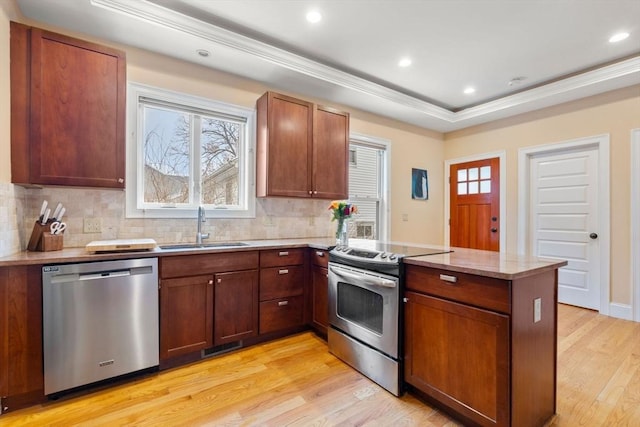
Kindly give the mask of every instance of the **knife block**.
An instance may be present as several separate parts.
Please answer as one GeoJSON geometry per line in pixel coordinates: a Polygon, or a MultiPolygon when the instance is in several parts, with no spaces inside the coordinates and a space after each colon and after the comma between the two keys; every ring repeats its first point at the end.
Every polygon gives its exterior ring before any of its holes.
{"type": "Polygon", "coordinates": [[[30,251],[54,251],[63,249],[63,234],[58,234],[55,235],[50,233],[50,223],[42,224],[36,220],[27,248],[30,251]]]}
{"type": "Polygon", "coordinates": [[[39,251],[55,251],[63,249],[63,234],[52,234],[48,231],[43,233],[38,248],[39,251]]]}

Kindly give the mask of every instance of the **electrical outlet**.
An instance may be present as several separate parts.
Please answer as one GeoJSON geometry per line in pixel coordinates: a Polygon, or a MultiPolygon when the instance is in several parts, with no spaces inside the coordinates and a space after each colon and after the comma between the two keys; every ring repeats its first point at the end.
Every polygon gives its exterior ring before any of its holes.
{"type": "Polygon", "coordinates": [[[541,321],[541,298],[537,298],[533,300],[534,306],[534,320],[533,318],[534,323],[541,321]]]}
{"type": "Polygon", "coordinates": [[[84,218],[83,227],[83,232],[86,233],[101,233],[102,231],[102,222],[101,218],[84,218]]]}

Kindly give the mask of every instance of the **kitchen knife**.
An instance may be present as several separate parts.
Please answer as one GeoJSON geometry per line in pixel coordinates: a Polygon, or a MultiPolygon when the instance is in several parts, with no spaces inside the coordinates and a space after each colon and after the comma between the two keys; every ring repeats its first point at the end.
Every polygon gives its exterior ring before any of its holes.
{"type": "Polygon", "coordinates": [[[49,218],[51,210],[50,209],[46,209],[46,211],[44,213],[43,220],[41,222],[42,225],[45,225],[47,222],[49,218]]]}
{"type": "Polygon", "coordinates": [[[56,218],[57,221],[61,221],[64,214],[65,214],[66,210],[67,209],[63,207],[60,211],[58,216],[56,218]]]}
{"type": "Polygon", "coordinates": [[[44,200],[42,205],[41,208],[39,218],[38,220],[42,223],[44,223],[43,220],[45,211],[48,203],[47,200],[44,200]]]}
{"type": "Polygon", "coordinates": [[[54,221],[58,219],[58,216],[62,208],[62,204],[60,203],[58,203],[53,213],[52,219],[54,220],[54,221]]]}

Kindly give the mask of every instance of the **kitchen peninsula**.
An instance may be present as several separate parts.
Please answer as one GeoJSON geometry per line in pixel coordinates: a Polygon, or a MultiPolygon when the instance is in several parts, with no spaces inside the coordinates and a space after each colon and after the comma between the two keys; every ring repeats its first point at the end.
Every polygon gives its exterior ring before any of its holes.
{"type": "Polygon", "coordinates": [[[541,426],[556,413],[557,305],[557,273],[566,261],[541,259],[493,252],[454,248],[454,252],[406,259],[404,344],[405,378],[408,388],[426,400],[446,409],[468,423],[486,426],[541,426]]]}
{"type": "MultiPolygon", "coordinates": [[[[454,253],[408,258],[404,261],[406,269],[405,310],[405,379],[411,392],[452,412],[460,419],[482,425],[540,425],[555,413],[556,343],[556,293],[557,271],[565,262],[454,248],[454,253]]],[[[177,250],[159,250],[136,253],[88,254],[81,248],[70,248],[52,253],[21,253],[0,259],[0,319],[5,325],[9,318],[7,301],[12,301],[12,310],[21,309],[21,317],[11,317],[11,323],[21,319],[21,324],[1,329],[2,372],[12,372],[9,380],[2,383],[3,404],[11,410],[43,401],[41,369],[41,307],[39,303],[41,266],[47,264],[107,260],[157,256],[161,262],[177,257],[185,260],[207,254],[238,254],[257,251],[268,256],[275,250],[296,249],[306,251],[303,291],[304,297],[302,320],[296,319],[292,327],[279,330],[298,331],[314,324],[311,312],[317,310],[314,299],[323,297],[310,290],[312,264],[316,265],[316,257],[326,263],[326,250],[332,246],[332,239],[284,239],[272,241],[246,241],[247,246],[226,248],[177,250]],[[28,360],[15,361],[10,357],[24,357],[28,360]]],[[[261,262],[255,267],[262,271],[272,268],[261,262]]],[[[268,333],[265,340],[283,335],[268,333]]]]}

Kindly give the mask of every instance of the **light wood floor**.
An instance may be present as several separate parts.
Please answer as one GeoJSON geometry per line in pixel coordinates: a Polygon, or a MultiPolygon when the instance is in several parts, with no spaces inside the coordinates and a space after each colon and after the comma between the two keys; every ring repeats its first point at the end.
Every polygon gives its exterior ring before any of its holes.
{"type": "MultiPolygon", "coordinates": [[[[0,421],[1,426],[123,426],[241,426],[455,426],[459,424],[408,394],[399,399],[394,397],[329,354],[324,342],[310,332],[298,335],[183,367],[155,374],[121,385],[2,415],[0,421]]],[[[557,414],[550,426],[640,426],[640,324],[599,315],[592,311],[561,305],[559,311],[558,384],[557,414]]]]}

